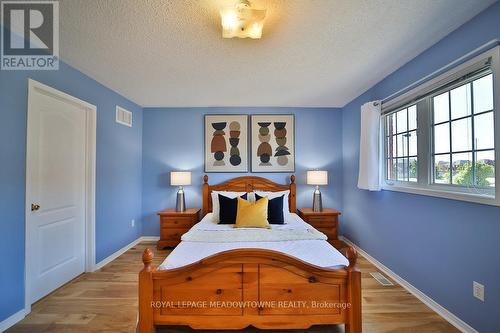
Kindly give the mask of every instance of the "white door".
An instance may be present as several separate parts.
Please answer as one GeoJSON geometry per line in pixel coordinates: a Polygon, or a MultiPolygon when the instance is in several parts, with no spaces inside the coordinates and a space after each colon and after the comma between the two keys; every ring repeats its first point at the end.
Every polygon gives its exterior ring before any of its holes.
{"type": "Polygon", "coordinates": [[[26,220],[27,300],[31,304],[84,272],[85,268],[86,206],[86,122],[87,114],[86,109],[71,99],[65,98],[63,93],[53,94],[54,90],[50,91],[30,86],[28,120],[27,153],[27,190],[26,194],[27,212],[26,220]]]}

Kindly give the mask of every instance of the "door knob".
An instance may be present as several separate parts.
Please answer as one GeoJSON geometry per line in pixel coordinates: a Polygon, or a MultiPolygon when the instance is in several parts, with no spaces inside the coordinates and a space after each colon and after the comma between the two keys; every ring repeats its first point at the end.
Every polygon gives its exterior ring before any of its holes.
{"type": "Polygon", "coordinates": [[[36,204],[33,204],[32,202],[31,207],[31,211],[36,211],[40,209],[40,205],[36,204]]]}

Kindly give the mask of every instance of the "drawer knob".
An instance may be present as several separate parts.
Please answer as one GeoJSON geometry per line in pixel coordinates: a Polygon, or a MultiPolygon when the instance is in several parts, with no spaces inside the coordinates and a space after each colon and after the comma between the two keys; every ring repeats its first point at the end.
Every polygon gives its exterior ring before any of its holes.
{"type": "Polygon", "coordinates": [[[217,289],[216,292],[217,296],[218,295],[222,294],[222,289],[217,289]]]}
{"type": "Polygon", "coordinates": [[[309,283],[316,283],[317,281],[316,277],[312,276],[308,278],[309,283]]]}

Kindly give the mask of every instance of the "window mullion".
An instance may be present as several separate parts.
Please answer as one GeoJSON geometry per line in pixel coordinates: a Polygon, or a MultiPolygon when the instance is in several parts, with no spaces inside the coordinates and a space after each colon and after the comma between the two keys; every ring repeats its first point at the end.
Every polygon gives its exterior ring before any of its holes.
{"type": "Polygon", "coordinates": [[[396,181],[400,180],[399,179],[399,157],[398,140],[398,134],[397,136],[398,130],[398,122],[397,117],[398,119],[398,114],[396,111],[393,116],[394,118],[394,136],[396,143],[396,159],[395,157],[396,165],[394,179],[396,181]]]}
{"type": "Polygon", "coordinates": [[[430,119],[430,98],[428,97],[417,104],[417,148],[418,170],[417,180],[419,185],[427,186],[429,183],[430,148],[431,147],[430,140],[430,128],[431,124],[430,119]]]}
{"type": "Polygon", "coordinates": [[[407,166],[406,167],[406,176],[407,176],[406,180],[409,181],[410,181],[410,172],[409,153],[409,133],[410,135],[409,126],[409,108],[406,108],[406,120],[407,124],[406,129],[407,130],[405,139],[406,147],[406,153],[407,157],[405,158],[407,166]]]}
{"type": "Polygon", "coordinates": [[[451,101],[451,92],[449,91],[447,92],[448,100],[448,104],[449,124],[449,147],[450,152],[449,157],[450,168],[449,169],[449,184],[453,184],[453,143],[452,124],[451,101]]]}
{"type": "Polygon", "coordinates": [[[474,89],[473,87],[474,85],[472,81],[470,84],[469,82],[470,88],[470,97],[471,119],[472,151],[472,184],[475,188],[477,185],[476,164],[476,153],[475,132],[475,128],[474,121],[475,123],[474,108],[474,89]]]}

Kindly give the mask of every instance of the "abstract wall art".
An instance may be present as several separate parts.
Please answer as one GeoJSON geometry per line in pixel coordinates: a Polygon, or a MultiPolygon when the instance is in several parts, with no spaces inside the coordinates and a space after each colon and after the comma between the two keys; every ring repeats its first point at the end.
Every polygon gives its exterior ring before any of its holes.
{"type": "Polygon", "coordinates": [[[229,115],[205,115],[205,172],[248,172],[248,115],[229,115]]]}
{"type": "Polygon", "coordinates": [[[294,115],[251,115],[251,137],[252,149],[251,147],[252,172],[295,172],[294,115]]]}

